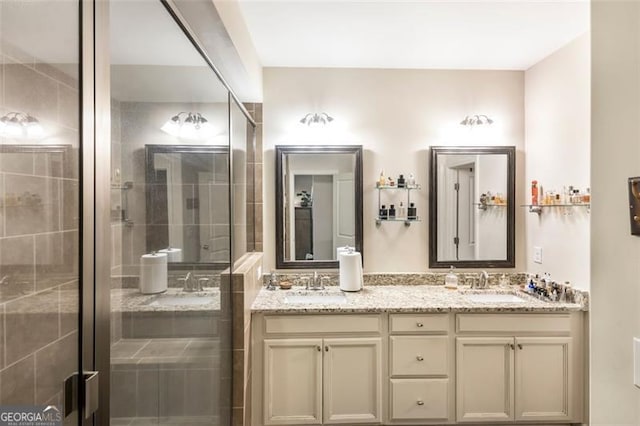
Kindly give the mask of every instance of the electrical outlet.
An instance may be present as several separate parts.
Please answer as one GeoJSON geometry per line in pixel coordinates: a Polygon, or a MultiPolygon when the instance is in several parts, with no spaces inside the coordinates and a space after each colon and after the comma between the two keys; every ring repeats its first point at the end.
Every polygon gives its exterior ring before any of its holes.
{"type": "Polygon", "coordinates": [[[634,360],[634,385],[640,388],[640,338],[634,338],[633,340],[634,346],[633,350],[634,360]]]}
{"type": "Polygon", "coordinates": [[[534,251],[533,255],[533,259],[534,263],[542,264],[542,248],[540,247],[534,247],[533,250],[534,251]]]}

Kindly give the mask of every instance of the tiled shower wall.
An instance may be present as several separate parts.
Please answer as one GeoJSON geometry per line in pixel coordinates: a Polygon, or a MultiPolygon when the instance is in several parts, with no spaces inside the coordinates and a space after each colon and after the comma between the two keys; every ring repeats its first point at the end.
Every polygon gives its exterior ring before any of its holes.
{"type": "MultiPolygon", "coordinates": [[[[262,215],[263,209],[263,190],[262,186],[263,178],[263,166],[262,135],[262,103],[245,103],[244,106],[252,116],[256,122],[255,135],[255,145],[252,147],[248,144],[252,149],[248,149],[247,154],[247,164],[248,182],[252,177],[254,180],[253,190],[247,194],[247,210],[254,212],[254,218],[253,223],[248,223],[248,229],[253,228],[253,234],[255,239],[254,250],[247,250],[263,252],[263,231],[262,227],[263,221],[262,215]]],[[[247,232],[248,238],[251,238],[251,232],[247,232]]],[[[251,242],[248,240],[248,247],[251,247],[251,242]]]]}
{"type": "Polygon", "coordinates": [[[63,379],[77,370],[77,359],[79,224],[78,178],[79,112],[77,75],[69,75],[60,69],[77,71],[77,66],[45,64],[11,46],[5,40],[0,49],[0,116],[12,111],[26,112],[40,120],[45,131],[45,138],[28,142],[18,139],[0,138],[0,405],[60,404],[63,379]]]}

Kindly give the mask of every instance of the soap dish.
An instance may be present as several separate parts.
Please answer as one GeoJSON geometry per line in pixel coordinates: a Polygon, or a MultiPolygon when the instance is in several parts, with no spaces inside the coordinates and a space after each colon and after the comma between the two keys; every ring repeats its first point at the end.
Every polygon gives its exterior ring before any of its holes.
{"type": "Polygon", "coordinates": [[[279,283],[280,289],[285,290],[291,289],[292,285],[292,283],[288,281],[282,281],[279,283]]]}

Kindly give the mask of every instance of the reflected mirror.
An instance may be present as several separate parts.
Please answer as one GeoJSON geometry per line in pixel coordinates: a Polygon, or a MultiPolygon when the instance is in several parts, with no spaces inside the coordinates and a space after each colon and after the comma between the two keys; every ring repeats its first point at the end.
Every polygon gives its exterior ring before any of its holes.
{"type": "Polygon", "coordinates": [[[454,266],[461,267],[515,267],[515,147],[432,147],[430,170],[430,242],[429,267],[434,268],[454,266]]]}
{"type": "Polygon", "coordinates": [[[170,251],[169,260],[173,263],[228,263],[229,255],[228,221],[229,197],[229,184],[228,149],[224,146],[184,145],[145,145],[147,196],[147,252],[166,249],[170,251]]]}
{"type": "Polygon", "coordinates": [[[326,146],[276,146],[276,268],[338,268],[336,248],[347,246],[355,247],[357,251],[362,252],[362,146],[338,146],[328,145],[326,146]]]}

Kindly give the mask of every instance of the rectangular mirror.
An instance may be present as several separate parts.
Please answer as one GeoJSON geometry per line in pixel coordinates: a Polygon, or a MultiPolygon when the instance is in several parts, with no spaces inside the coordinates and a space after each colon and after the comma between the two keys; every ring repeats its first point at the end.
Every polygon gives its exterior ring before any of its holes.
{"type": "Polygon", "coordinates": [[[146,204],[147,226],[146,238],[147,252],[169,249],[180,249],[181,253],[170,256],[172,263],[195,264],[199,263],[228,265],[229,254],[229,183],[228,148],[224,146],[198,145],[145,145],[146,165],[146,204]]]}
{"type": "Polygon", "coordinates": [[[326,146],[276,146],[276,267],[280,269],[307,268],[338,268],[336,248],[347,246],[355,247],[357,251],[362,251],[362,146],[338,146],[328,145],[326,146]]]}
{"type": "Polygon", "coordinates": [[[430,208],[429,230],[430,234],[429,267],[438,268],[453,266],[465,268],[480,268],[515,267],[515,147],[431,147],[430,208]]]}

